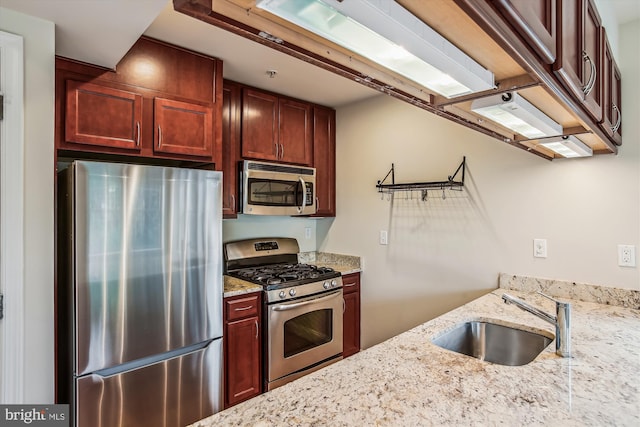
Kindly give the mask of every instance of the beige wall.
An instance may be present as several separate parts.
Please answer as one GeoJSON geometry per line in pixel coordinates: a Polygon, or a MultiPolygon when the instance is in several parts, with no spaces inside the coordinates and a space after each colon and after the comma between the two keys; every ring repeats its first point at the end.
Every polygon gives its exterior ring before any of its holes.
{"type": "Polygon", "coordinates": [[[639,269],[617,267],[617,244],[633,244],[640,250],[640,164],[638,99],[640,95],[637,42],[639,24],[624,26],[620,36],[624,95],[623,104],[624,144],[619,154],[586,159],[547,161],[386,96],[381,96],[337,110],[337,217],[333,223],[318,225],[319,250],[360,255],[364,260],[362,295],[362,343],[365,348],[449,310],[496,286],[498,274],[503,272],[584,282],[640,290],[639,269]],[[374,187],[395,162],[397,182],[443,180],[454,171],[464,155],[468,164],[464,193],[447,192],[445,200],[439,192],[431,192],[426,203],[399,192],[392,200],[382,199],[374,187]],[[548,257],[544,259],[532,257],[534,237],[548,240],[548,257]],[[389,246],[378,245],[378,230],[389,230],[389,246]]]}
{"type": "Polygon", "coordinates": [[[24,317],[25,368],[24,385],[24,403],[48,403],[54,401],[54,326],[53,322],[54,266],[53,233],[54,203],[53,199],[54,189],[54,138],[54,43],[55,39],[53,23],[2,8],[0,8],[0,30],[23,36],[24,40],[24,103],[25,107],[24,116],[24,222],[25,226],[24,247],[25,254],[24,291],[25,298],[24,317]]]}
{"type": "Polygon", "coordinates": [[[289,237],[297,239],[301,252],[315,251],[316,247],[316,224],[317,220],[303,217],[279,217],[269,216],[239,215],[237,219],[223,220],[223,238],[225,242],[249,238],[272,237],[289,237]],[[306,228],[310,230],[309,237],[307,239],[306,228]]]}

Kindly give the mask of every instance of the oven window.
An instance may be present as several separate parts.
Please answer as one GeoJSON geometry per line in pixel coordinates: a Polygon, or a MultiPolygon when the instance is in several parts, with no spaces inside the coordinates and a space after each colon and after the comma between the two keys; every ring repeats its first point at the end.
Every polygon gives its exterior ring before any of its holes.
{"type": "Polygon", "coordinates": [[[284,323],[284,354],[285,358],[289,357],[332,341],[333,322],[332,309],[323,309],[304,314],[289,320],[284,323]]]}

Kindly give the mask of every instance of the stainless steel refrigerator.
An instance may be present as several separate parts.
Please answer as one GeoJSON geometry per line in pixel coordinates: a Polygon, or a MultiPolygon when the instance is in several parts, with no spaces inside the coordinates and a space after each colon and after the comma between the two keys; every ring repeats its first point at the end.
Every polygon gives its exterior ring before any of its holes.
{"type": "Polygon", "coordinates": [[[222,266],[221,203],[222,176],[220,172],[192,169],[81,161],[76,161],[58,175],[58,272],[57,295],[57,402],[71,404],[75,425],[82,427],[183,427],[222,409],[222,266]]]}

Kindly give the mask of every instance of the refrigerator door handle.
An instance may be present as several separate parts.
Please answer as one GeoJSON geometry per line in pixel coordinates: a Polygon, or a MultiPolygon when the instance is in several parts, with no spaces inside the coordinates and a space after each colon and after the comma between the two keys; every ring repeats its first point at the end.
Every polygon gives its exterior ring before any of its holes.
{"type": "Polygon", "coordinates": [[[163,360],[184,356],[188,354],[196,352],[208,346],[213,340],[213,339],[163,353],[154,355],[136,360],[93,372],[87,375],[95,375],[106,378],[125,373],[144,366],[153,364],[163,360]]]}

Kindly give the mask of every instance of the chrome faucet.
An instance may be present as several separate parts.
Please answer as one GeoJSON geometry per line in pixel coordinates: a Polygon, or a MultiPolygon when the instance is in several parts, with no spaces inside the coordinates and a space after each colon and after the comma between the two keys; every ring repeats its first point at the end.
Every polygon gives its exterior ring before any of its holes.
{"type": "Polygon", "coordinates": [[[553,316],[537,308],[532,306],[521,300],[507,294],[501,295],[504,302],[508,304],[514,304],[521,309],[530,313],[554,325],[555,325],[556,341],[556,354],[563,357],[570,357],[571,346],[570,339],[571,331],[570,326],[571,308],[571,304],[558,301],[548,296],[541,292],[537,292],[541,295],[555,302],[556,306],[556,316],[553,316]]]}

